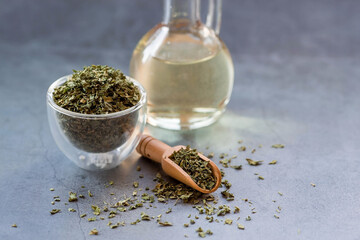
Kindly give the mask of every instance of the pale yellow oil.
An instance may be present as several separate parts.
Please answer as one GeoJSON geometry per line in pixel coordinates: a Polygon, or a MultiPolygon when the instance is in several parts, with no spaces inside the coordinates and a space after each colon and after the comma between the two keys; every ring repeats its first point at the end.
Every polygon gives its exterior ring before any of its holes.
{"type": "Polygon", "coordinates": [[[191,129],[206,126],[217,120],[225,108],[230,98],[233,82],[233,64],[229,53],[225,45],[221,43],[220,47],[209,48],[198,44],[190,40],[185,42],[186,38],[181,39],[177,42],[177,36],[174,36],[169,47],[165,45],[157,49],[156,55],[148,48],[152,46],[146,46],[140,42],[134,51],[132,60],[130,66],[130,75],[141,83],[144,87],[147,93],[148,99],[148,122],[153,125],[171,129],[191,129]]]}

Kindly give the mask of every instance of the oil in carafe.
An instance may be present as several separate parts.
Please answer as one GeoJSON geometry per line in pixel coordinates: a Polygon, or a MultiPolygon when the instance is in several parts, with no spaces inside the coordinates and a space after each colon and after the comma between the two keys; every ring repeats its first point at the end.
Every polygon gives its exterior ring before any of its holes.
{"type": "MultiPolygon", "coordinates": [[[[148,94],[148,120],[150,124],[157,125],[163,125],[163,127],[174,129],[178,126],[191,128],[192,125],[202,124],[209,125],[208,121],[214,121],[223,111],[229,99],[233,82],[233,67],[231,58],[226,46],[222,44],[221,48],[209,49],[200,45],[191,43],[181,42],[176,47],[172,46],[171,49],[163,47],[156,57],[151,57],[144,63],[140,64],[136,71],[130,69],[134,78],[139,80],[144,86],[148,94]]],[[[131,66],[132,68],[137,62],[142,60],[143,56],[141,52],[137,53],[135,49],[131,66]]]]}
{"type": "Polygon", "coordinates": [[[207,126],[216,121],[224,110],[230,98],[233,84],[234,72],[232,60],[228,50],[225,45],[219,37],[221,9],[221,0],[209,1],[209,9],[205,25],[200,18],[200,0],[165,0],[164,17],[162,22],[158,24],[143,36],[134,50],[130,64],[130,75],[144,85],[148,98],[148,122],[152,125],[170,129],[192,129],[207,126]]]}

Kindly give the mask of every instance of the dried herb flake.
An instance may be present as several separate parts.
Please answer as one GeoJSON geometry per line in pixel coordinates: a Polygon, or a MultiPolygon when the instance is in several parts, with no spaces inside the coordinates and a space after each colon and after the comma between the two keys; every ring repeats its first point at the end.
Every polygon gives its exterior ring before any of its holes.
{"type": "Polygon", "coordinates": [[[274,160],[270,162],[269,161],[269,165],[275,165],[277,162],[277,160],[274,160]]]}
{"type": "Polygon", "coordinates": [[[249,165],[254,166],[262,165],[260,164],[264,161],[255,161],[249,158],[246,158],[246,162],[247,161],[249,165]]]}
{"type": "Polygon", "coordinates": [[[95,227],[94,229],[92,229],[89,233],[89,235],[98,235],[99,232],[98,231],[95,227]]]}
{"type": "Polygon", "coordinates": [[[276,144],[272,145],[272,148],[284,148],[285,146],[281,144],[276,144]]]}
{"type": "Polygon", "coordinates": [[[239,229],[244,230],[245,228],[245,226],[239,223],[237,224],[238,228],[239,229]]]}
{"type": "Polygon", "coordinates": [[[78,199],[77,198],[77,194],[74,192],[69,192],[69,197],[68,201],[71,202],[77,201],[78,199]]]}
{"type": "Polygon", "coordinates": [[[229,219],[225,219],[224,225],[225,224],[231,225],[233,221],[234,220],[229,219]]]}
{"type": "Polygon", "coordinates": [[[62,210],[58,209],[53,209],[50,211],[51,215],[53,215],[60,212],[62,210]]]}

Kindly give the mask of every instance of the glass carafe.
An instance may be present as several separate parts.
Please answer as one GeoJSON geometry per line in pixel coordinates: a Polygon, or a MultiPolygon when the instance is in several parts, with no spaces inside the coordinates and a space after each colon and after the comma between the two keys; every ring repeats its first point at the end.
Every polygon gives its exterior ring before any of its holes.
{"type": "Polygon", "coordinates": [[[130,76],[141,82],[148,94],[148,124],[174,130],[187,129],[193,129],[210,125],[220,117],[229,101],[233,84],[234,72],[232,60],[228,49],[219,37],[221,13],[221,1],[209,0],[206,24],[202,23],[200,19],[200,0],[165,0],[164,16],[163,22],[158,24],[142,37],[134,50],[130,64],[130,76]]]}

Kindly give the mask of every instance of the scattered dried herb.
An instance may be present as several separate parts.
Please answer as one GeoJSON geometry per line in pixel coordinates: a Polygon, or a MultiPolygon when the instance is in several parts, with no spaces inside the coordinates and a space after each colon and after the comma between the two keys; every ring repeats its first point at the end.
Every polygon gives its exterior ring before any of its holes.
{"type": "Polygon", "coordinates": [[[17,228],[17,224],[12,224],[11,227],[16,228],[17,228]]]}
{"type": "Polygon", "coordinates": [[[244,230],[245,229],[244,225],[243,225],[239,223],[237,224],[238,228],[239,229],[244,230]]]}
{"type": "Polygon", "coordinates": [[[225,189],[230,189],[230,188],[232,185],[228,180],[222,179],[221,184],[225,186],[227,188],[225,189]]]}
{"type": "Polygon", "coordinates": [[[195,206],[195,207],[199,212],[199,214],[203,214],[204,212],[204,208],[200,206],[195,206]]]}
{"type": "Polygon", "coordinates": [[[114,218],[116,216],[116,212],[114,211],[110,211],[109,215],[108,216],[109,219],[114,218]]]}
{"type": "Polygon", "coordinates": [[[159,222],[158,221],[159,225],[164,226],[173,226],[173,224],[169,222],[165,221],[166,222],[159,222]]]}
{"type": "Polygon", "coordinates": [[[89,233],[89,235],[98,235],[99,232],[98,231],[95,227],[94,229],[92,229],[89,233]]]}
{"type": "Polygon", "coordinates": [[[185,148],[181,148],[179,151],[175,151],[168,157],[183,169],[186,173],[190,175],[190,176],[198,186],[204,189],[211,190],[215,186],[216,182],[216,178],[213,174],[211,167],[208,161],[202,160],[195,149],[190,149],[190,145],[185,148]]]}
{"type": "Polygon", "coordinates": [[[50,211],[51,215],[53,215],[60,212],[62,210],[58,209],[53,209],[50,211]]]}
{"type": "Polygon", "coordinates": [[[199,232],[198,235],[203,238],[205,238],[206,235],[205,232],[199,232]]]}
{"type": "Polygon", "coordinates": [[[118,227],[119,225],[115,224],[115,225],[108,226],[112,229],[114,229],[118,227]]]}
{"type": "Polygon", "coordinates": [[[150,219],[151,221],[150,216],[143,212],[141,212],[141,219],[146,221],[150,221],[150,219]]]}
{"type": "Polygon", "coordinates": [[[196,228],[196,232],[203,232],[203,230],[200,226],[197,230],[196,228]]]}
{"type": "Polygon", "coordinates": [[[223,159],[219,161],[220,163],[220,165],[221,163],[224,168],[228,168],[229,166],[230,161],[231,163],[231,159],[223,159]]]}
{"type": "Polygon", "coordinates": [[[237,149],[240,151],[246,151],[246,147],[244,146],[242,146],[237,149]]]}
{"type": "Polygon", "coordinates": [[[223,216],[230,213],[231,211],[230,207],[226,205],[222,205],[218,207],[219,211],[218,209],[217,216],[223,216]]]}
{"type": "Polygon", "coordinates": [[[270,162],[269,161],[269,165],[275,165],[277,162],[277,160],[274,160],[270,162]]]}
{"type": "Polygon", "coordinates": [[[233,220],[229,219],[225,219],[224,225],[225,224],[232,225],[233,220]]]}
{"type": "Polygon", "coordinates": [[[230,165],[231,168],[233,168],[237,170],[241,170],[242,169],[242,165],[230,165]]]}
{"type": "Polygon", "coordinates": [[[221,193],[224,198],[226,198],[227,201],[233,201],[234,199],[234,195],[227,190],[223,191],[221,193]]]}
{"type": "Polygon", "coordinates": [[[276,144],[272,145],[272,148],[284,148],[285,146],[281,144],[276,144]]]}
{"type": "Polygon", "coordinates": [[[234,207],[234,212],[232,213],[236,214],[234,213],[239,213],[240,212],[240,208],[237,206],[234,207]]]}
{"type": "MultiPolygon", "coordinates": [[[[157,183],[153,191],[156,196],[146,193],[137,196],[142,190],[139,186],[139,182],[134,182],[133,186],[137,188],[133,193],[133,197],[124,196],[123,200],[119,200],[115,203],[108,203],[104,202],[105,206],[101,208],[96,205],[91,205],[93,211],[95,215],[100,215],[101,211],[108,212],[110,208],[115,208],[115,211],[110,211],[108,218],[114,218],[117,212],[124,212],[142,207],[148,209],[151,207],[157,208],[149,204],[154,202],[157,196],[158,202],[168,204],[172,200],[176,200],[175,205],[177,204],[179,200],[185,203],[189,202],[193,204],[193,208],[197,210],[199,214],[204,214],[206,220],[210,223],[215,222],[219,223],[224,221],[224,224],[231,225],[235,221],[229,218],[219,221],[221,219],[214,219],[215,215],[220,216],[224,216],[231,213],[235,214],[240,212],[240,208],[235,205],[232,209],[226,205],[217,206],[218,199],[211,195],[204,195],[189,187],[181,183],[174,181],[169,182],[162,178],[161,174],[157,172],[155,180],[157,183]],[[210,204],[211,200],[214,205],[210,204]],[[150,205],[143,205],[146,203],[150,205]]],[[[225,187],[227,189],[221,192],[222,196],[229,201],[234,200],[234,194],[230,193],[231,183],[227,180],[223,179],[221,182],[221,187],[225,187]]],[[[130,224],[134,225],[142,221],[151,221],[151,219],[155,219],[155,216],[151,217],[147,214],[141,211],[140,218],[130,224]]],[[[157,216],[156,222],[162,226],[172,226],[172,223],[161,220],[161,214],[157,216]]],[[[199,236],[203,237],[214,234],[209,229],[205,232],[202,228],[198,228],[199,236]]],[[[223,153],[221,156],[223,160],[222,161],[232,168],[236,168],[236,166],[232,166],[229,164],[234,157],[225,159],[227,154],[223,153]]],[[[109,222],[108,224],[109,228],[114,229],[121,225],[124,226],[125,222],[119,222],[115,224],[109,222]]],[[[254,161],[250,159],[246,159],[250,165],[260,165],[262,161],[254,161]]],[[[195,224],[195,220],[190,219],[190,223],[185,223],[182,225],[186,228],[190,226],[190,224],[195,224]]],[[[252,202],[245,198],[243,201],[249,204],[249,208],[252,206],[252,202]]],[[[237,224],[238,229],[244,230],[245,228],[242,224],[238,223],[237,224]]],[[[109,181],[108,185],[105,183],[105,187],[113,186],[114,181],[109,181]]],[[[76,198],[76,193],[69,192],[70,198],[76,198]]],[[[275,210],[277,214],[281,212],[281,207],[279,206],[275,210]]],[[[256,213],[254,206],[251,210],[252,215],[256,213]]],[[[89,221],[96,221],[96,217],[87,219],[89,221]]],[[[167,208],[166,213],[172,212],[172,208],[167,208]]],[[[244,220],[249,221],[253,220],[249,216],[244,220]]],[[[84,218],[87,214],[81,214],[79,218],[84,218]]],[[[263,180],[263,177],[256,173],[259,179],[263,180]]],[[[276,164],[276,160],[274,160],[268,164],[276,164]]],[[[222,176],[225,176],[225,172],[221,168],[222,176]]],[[[60,200],[59,195],[53,198],[60,200]]],[[[76,211],[75,209],[69,208],[69,211],[76,211]]],[[[280,217],[274,213],[275,219],[280,217]]],[[[140,171],[139,165],[135,170],[140,171]]],[[[104,217],[100,217],[101,221],[105,219],[104,217]]],[[[92,195],[89,189],[89,196],[93,196],[92,195]]],[[[198,215],[193,218],[199,219],[198,215]]],[[[81,198],[82,194],[77,197],[81,198]]],[[[239,216],[236,221],[240,220],[239,216]]],[[[149,190],[148,186],[145,190],[149,190]]],[[[282,196],[282,192],[278,194],[282,196]]],[[[191,214],[187,216],[190,218],[191,214]]]]}
{"type": "Polygon", "coordinates": [[[76,212],[76,210],[72,208],[68,208],[68,211],[71,212],[76,212]]]}
{"type": "Polygon", "coordinates": [[[214,220],[213,216],[206,216],[206,220],[210,221],[208,222],[213,222],[214,220]]]}
{"type": "Polygon", "coordinates": [[[194,203],[200,200],[198,200],[203,194],[199,192],[194,189],[189,187],[182,183],[172,183],[167,181],[162,178],[160,174],[157,174],[157,178],[156,179],[158,183],[152,191],[155,193],[159,202],[166,202],[166,199],[176,199],[181,200],[186,203],[186,202],[190,202],[194,203]]]}
{"type": "Polygon", "coordinates": [[[214,157],[214,153],[212,152],[208,154],[207,157],[208,158],[213,158],[214,157]]]}
{"type": "Polygon", "coordinates": [[[69,192],[69,197],[68,201],[71,202],[77,201],[78,199],[77,198],[77,194],[73,192],[69,192]]]}
{"type": "Polygon", "coordinates": [[[228,158],[220,160],[220,162],[224,168],[228,168],[229,166],[229,165],[233,159],[237,157],[235,154],[234,156],[233,156],[230,158],[228,158]]]}
{"type": "Polygon", "coordinates": [[[226,157],[227,156],[229,155],[225,153],[221,153],[219,156],[220,159],[222,159],[226,157]]]}
{"type": "Polygon", "coordinates": [[[249,165],[254,166],[262,165],[260,164],[264,161],[255,161],[249,158],[246,158],[246,162],[247,161],[249,165]]]}
{"type": "Polygon", "coordinates": [[[94,205],[91,205],[92,211],[93,209],[93,214],[96,215],[100,215],[101,210],[98,206],[94,205]]]}
{"type": "Polygon", "coordinates": [[[141,221],[142,220],[138,219],[135,221],[130,223],[131,225],[135,225],[141,221]]]}

